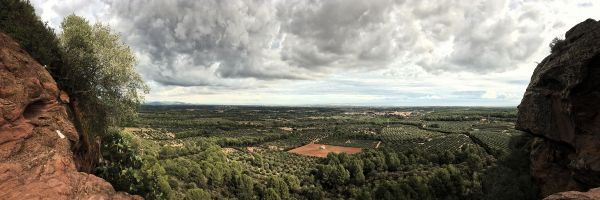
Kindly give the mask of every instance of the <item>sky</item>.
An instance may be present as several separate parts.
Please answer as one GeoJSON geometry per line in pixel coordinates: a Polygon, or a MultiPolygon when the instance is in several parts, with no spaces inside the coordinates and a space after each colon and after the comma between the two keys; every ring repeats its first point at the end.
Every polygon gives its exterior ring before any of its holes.
{"type": "Polygon", "coordinates": [[[122,41],[133,49],[139,61],[136,68],[151,89],[145,101],[174,101],[198,104],[257,105],[341,105],[364,106],[518,106],[535,67],[549,52],[548,45],[554,37],[562,37],[569,28],[589,18],[600,20],[600,2],[589,0],[478,0],[270,0],[243,1],[221,0],[30,0],[39,16],[59,33],[62,18],[70,14],[82,15],[92,23],[101,23],[109,25],[122,36],[122,41]]]}

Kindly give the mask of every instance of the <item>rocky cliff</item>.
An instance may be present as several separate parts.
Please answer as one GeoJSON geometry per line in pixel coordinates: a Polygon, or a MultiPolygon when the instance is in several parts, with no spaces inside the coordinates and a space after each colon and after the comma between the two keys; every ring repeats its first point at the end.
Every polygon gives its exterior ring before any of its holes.
{"type": "Polygon", "coordinates": [[[531,173],[540,187],[542,197],[555,193],[569,190],[586,191],[595,187],[600,187],[600,22],[589,19],[571,28],[565,35],[565,40],[556,45],[554,52],[544,59],[536,68],[520,105],[516,128],[530,133],[536,136],[531,146],[531,173]]]}
{"type": "Polygon", "coordinates": [[[93,175],[77,171],[71,145],[76,143],[80,138],[73,124],[70,120],[65,106],[68,101],[68,97],[58,89],[56,83],[46,69],[34,60],[13,40],[5,34],[0,33],[0,189],[0,199],[142,199],[138,196],[133,196],[120,192],[116,192],[110,184],[104,180],[93,175]]]}

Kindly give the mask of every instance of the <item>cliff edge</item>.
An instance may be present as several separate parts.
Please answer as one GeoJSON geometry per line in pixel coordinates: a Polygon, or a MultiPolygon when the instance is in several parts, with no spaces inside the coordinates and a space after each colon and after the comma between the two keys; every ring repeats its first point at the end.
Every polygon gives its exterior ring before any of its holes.
{"type": "MultiPolygon", "coordinates": [[[[516,128],[530,133],[536,136],[532,143],[531,150],[531,174],[540,187],[541,196],[547,196],[554,193],[572,190],[579,191],[586,191],[596,187],[600,187],[600,22],[589,19],[570,29],[565,35],[565,40],[557,43],[551,55],[547,56],[536,68],[521,103],[518,108],[518,117],[516,128]]],[[[569,199],[562,198],[558,195],[552,195],[552,199],[569,199]]],[[[568,194],[586,195],[583,193],[572,192],[568,194]]]]}
{"type": "Polygon", "coordinates": [[[0,189],[0,199],[142,199],[141,197],[115,191],[109,183],[102,179],[93,175],[77,171],[75,164],[71,146],[79,140],[79,136],[67,113],[68,96],[60,92],[55,82],[47,70],[32,58],[12,39],[4,33],[0,33],[0,189]]]}

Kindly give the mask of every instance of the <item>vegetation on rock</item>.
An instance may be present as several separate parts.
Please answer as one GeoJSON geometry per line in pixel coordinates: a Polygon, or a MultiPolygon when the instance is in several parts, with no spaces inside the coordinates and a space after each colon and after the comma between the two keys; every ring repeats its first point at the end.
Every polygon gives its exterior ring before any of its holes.
{"type": "Polygon", "coordinates": [[[561,39],[557,37],[558,38],[554,38],[549,45],[550,49],[551,49],[551,53],[555,53],[558,52],[564,48],[565,44],[565,43],[564,39],[561,39]]]}
{"type": "Polygon", "coordinates": [[[109,27],[98,23],[92,26],[83,18],[73,15],[66,17],[61,25],[62,32],[57,36],[51,28],[37,17],[33,8],[28,1],[16,0],[3,0],[0,4],[0,31],[5,32],[18,41],[29,54],[42,64],[46,66],[61,90],[67,92],[70,97],[70,112],[74,118],[75,124],[80,133],[81,140],[74,147],[79,169],[85,171],[90,171],[98,159],[96,136],[100,137],[105,134],[110,126],[114,126],[132,119],[135,115],[138,107],[143,100],[143,95],[148,92],[148,88],[135,70],[136,59],[133,53],[129,47],[121,42],[118,34],[114,33],[109,27]]]}
{"type": "Polygon", "coordinates": [[[0,3],[0,31],[6,33],[18,42],[24,50],[28,52],[36,61],[43,65],[46,65],[56,80],[56,72],[63,67],[62,58],[62,52],[58,45],[58,40],[53,29],[43,22],[36,16],[34,8],[30,5],[28,1],[18,0],[2,0],[0,3]]]}
{"type": "Polygon", "coordinates": [[[79,103],[80,108],[86,113],[88,127],[93,127],[97,131],[103,131],[106,127],[116,125],[120,122],[130,120],[137,112],[137,108],[143,101],[143,93],[148,93],[148,88],[135,70],[136,59],[131,49],[120,41],[120,37],[107,26],[100,23],[93,25],[81,17],[73,15],[68,15],[61,24],[62,31],[59,35],[60,46],[64,53],[64,61],[68,67],[61,72],[62,76],[60,80],[64,82],[64,88],[71,92],[79,103]]]}

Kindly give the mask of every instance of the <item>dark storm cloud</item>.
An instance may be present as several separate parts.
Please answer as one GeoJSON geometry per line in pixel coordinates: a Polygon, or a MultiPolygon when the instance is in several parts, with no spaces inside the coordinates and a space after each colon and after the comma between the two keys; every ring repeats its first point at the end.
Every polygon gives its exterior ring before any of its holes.
{"type": "Polygon", "coordinates": [[[395,2],[390,0],[374,0],[370,1],[356,0],[344,0],[310,1],[298,0],[300,1],[290,1],[279,5],[278,16],[282,24],[282,30],[289,34],[284,46],[290,46],[283,51],[283,59],[296,66],[307,68],[340,66],[345,67],[375,67],[368,64],[381,64],[393,59],[399,50],[395,40],[400,36],[395,24],[391,23],[395,2]]]}
{"type": "Polygon", "coordinates": [[[321,1],[287,0],[276,1],[262,0],[234,1],[208,0],[183,0],[161,1],[134,0],[130,1],[102,0],[109,8],[110,20],[123,35],[127,43],[133,46],[140,58],[140,70],[146,78],[167,85],[194,86],[244,84],[238,80],[307,79],[318,78],[338,70],[368,70],[391,67],[393,63],[405,65],[417,65],[430,72],[455,71],[465,71],[484,73],[508,70],[528,59],[541,45],[542,39],[539,33],[543,25],[532,25],[539,17],[539,10],[522,6],[513,8],[504,1],[479,1],[469,2],[449,0],[431,2],[427,1],[369,0],[325,0],[321,1]],[[441,49],[442,43],[451,44],[446,50],[441,49]]]}
{"type": "Polygon", "coordinates": [[[142,63],[143,72],[152,79],[167,84],[172,84],[188,86],[212,84],[209,79],[253,77],[259,79],[292,79],[307,78],[300,71],[292,69],[283,62],[277,60],[276,50],[270,49],[272,41],[279,35],[279,23],[274,16],[276,12],[274,5],[268,1],[229,1],[211,0],[195,1],[189,0],[167,1],[138,1],[107,1],[118,20],[118,25],[121,30],[127,33],[125,37],[135,48],[148,55],[150,63],[142,63]]]}

